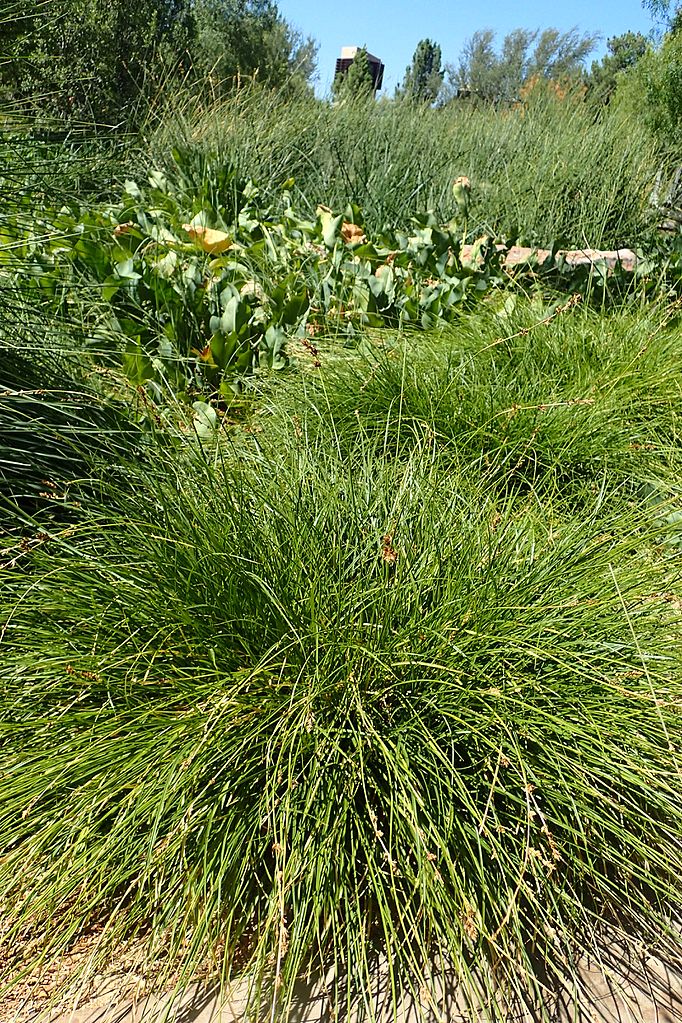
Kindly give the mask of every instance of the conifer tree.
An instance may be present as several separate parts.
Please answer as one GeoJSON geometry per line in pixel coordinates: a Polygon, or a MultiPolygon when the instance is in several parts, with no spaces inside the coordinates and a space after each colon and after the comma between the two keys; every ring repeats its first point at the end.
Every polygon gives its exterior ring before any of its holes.
{"type": "Polygon", "coordinates": [[[368,58],[368,52],[366,46],[358,49],[350,66],[346,72],[335,77],[332,89],[333,95],[336,100],[366,98],[373,95],[374,89],[373,77],[368,58]]]}
{"type": "Polygon", "coordinates": [[[418,44],[415,50],[411,64],[406,70],[401,91],[406,98],[430,104],[434,103],[441,88],[445,70],[441,68],[442,55],[440,46],[428,39],[423,39],[418,44]]]}

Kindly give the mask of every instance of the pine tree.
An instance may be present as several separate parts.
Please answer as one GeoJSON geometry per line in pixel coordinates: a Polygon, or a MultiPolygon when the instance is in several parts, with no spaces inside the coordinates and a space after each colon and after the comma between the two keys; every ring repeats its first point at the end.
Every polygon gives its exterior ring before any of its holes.
{"type": "Polygon", "coordinates": [[[647,52],[649,45],[647,38],[642,33],[630,31],[607,40],[607,53],[600,62],[593,61],[590,74],[586,81],[590,93],[602,102],[607,103],[615,91],[620,77],[635,67],[647,52]]]}
{"type": "Polygon", "coordinates": [[[350,66],[346,72],[335,77],[332,88],[333,95],[336,100],[366,98],[374,94],[374,82],[368,58],[368,52],[366,47],[361,47],[357,52],[350,66]]]}
{"type": "Polygon", "coordinates": [[[402,88],[402,94],[409,99],[430,104],[434,103],[441,87],[445,71],[441,67],[442,54],[440,46],[425,38],[419,42],[415,50],[411,64],[406,70],[402,88]]]}

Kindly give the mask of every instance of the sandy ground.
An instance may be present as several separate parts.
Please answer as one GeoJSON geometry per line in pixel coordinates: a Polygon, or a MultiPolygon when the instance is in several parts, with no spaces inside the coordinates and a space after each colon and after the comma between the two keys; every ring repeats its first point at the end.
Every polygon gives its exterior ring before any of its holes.
{"type": "MultiPolygon", "coordinates": [[[[70,1000],[50,1007],[50,994],[61,979],[88,957],[87,941],[75,947],[61,969],[43,977],[40,983],[25,984],[0,1006],[0,1023],[240,1023],[245,1020],[246,985],[238,984],[221,1001],[204,981],[193,985],[181,999],[148,993],[154,986],[154,978],[141,974],[133,948],[104,976],[96,977],[89,989],[73,993],[70,1000]]],[[[544,1006],[545,1018],[555,1023],[682,1023],[682,968],[677,973],[655,956],[643,954],[638,960],[626,960],[622,947],[614,941],[601,949],[599,960],[586,960],[581,964],[575,989],[548,999],[544,1006]]],[[[378,963],[371,995],[379,1021],[398,1023],[479,1023],[482,1017],[468,1013],[453,981],[436,984],[432,997],[410,998],[399,1005],[395,1018],[389,1008],[385,965],[378,963]]],[[[335,1023],[324,982],[301,983],[296,992],[290,1023],[335,1023]]],[[[539,1023],[541,1013],[531,1011],[509,1017],[508,1023],[539,1023]]],[[[257,1020],[270,1021],[271,1007],[265,1004],[257,1020]]]]}

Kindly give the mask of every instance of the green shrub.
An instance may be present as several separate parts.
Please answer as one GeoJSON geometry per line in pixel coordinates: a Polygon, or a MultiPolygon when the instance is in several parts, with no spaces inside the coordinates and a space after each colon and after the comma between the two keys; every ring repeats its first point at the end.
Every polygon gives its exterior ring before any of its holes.
{"type": "Polygon", "coordinates": [[[647,54],[638,67],[635,79],[643,89],[643,94],[645,118],[662,148],[679,159],[680,148],[682,144],[682,32],[666,36],[659,51],[647,54]]]}
{"type": "Polygon", "coordinates": [[[235,77],[258,74],[268,86],[303,92],[314,70],[316,47],[311,39],[304,40],[279,14],[276,3],[264,0],[93,0],[9,0],[0,16],[4,48],[0,68],[0,98],[45,125],[53,117],[63,124],[86,123],[93,129],[104,124],[115,130],[140,126],[165,91],[173,91],[193,80],[209,85],[215,93],[231,89],[235,77]]]}
{"type": "Polygon", "coordinates": [[[168,176],[155,169],[142,187],[127,179],[118,202],[102,204],[74,202],[30,216],[28,196],[17,210],[8,211],[0,228],[0,265],[12,281],[23,286],[58,316],[70,319],[78,309],[87,334],[122,338],[108,359],[119,363],[131,384],[148,387],[155,394],[217,394],[229,398],[251,370],[281,369],[286,365],[285,342],[293,336],[305,339],[307,331],[331,330],[353,336],[361,327],[412,322],[426,327],[451,319],[501,279],[496,251],[482,238],[477,258],[463,259],[461,251],[467,227],[457,218],[442,226],[431,213],[412,216],[405,230],[366,236],[361,209],[352,205],[338,213],[321,205],[310,219],[294,210],[288,184],[274,196],[262,195],[253,182],[241,182],[230,164],[209,176],[199,153],[177,149],[168,176]]]}
{"type": "Polygon", "coordinates": [[[632,71],[619,77],[614,99],[614,105],[629,124],[644,127],[654,141],[661,157],[673,168],[679,167],[682,139],[682,35],[678,30],[667,33],[658,49],[651,48],[641,57],[632,71]]]}
{"type": "Polygon", "coordinates": [[[55,116],[64,120],[87,121],[93,124],[121,124],[134,117],[134,111],[146,91],[152,93],[176,62],[191,38],[188,13],[182,0],[122,0],[104,3],[99,0],[63,0],[58,4],[44,1],[10,0],[3,29],[4,52],[0,73],[0,87],[5,99],[35,117],[55,116]]]}

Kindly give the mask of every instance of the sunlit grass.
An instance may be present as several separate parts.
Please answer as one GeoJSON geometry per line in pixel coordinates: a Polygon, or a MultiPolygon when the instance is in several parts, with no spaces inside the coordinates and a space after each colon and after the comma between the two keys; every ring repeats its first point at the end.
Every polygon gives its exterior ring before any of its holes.
{"type": "Polygon", "coordinates": [[[586,104],[579,92],[561,100],[539,88],[523,109],[502,110],[454,101],[444,109],[426,109],[398,102],[356,103],[335,106],[307,99],[294,100],[248,86],[226,100],[198,102],[185,94],[170,96],[162,114],[150,119],[148,128],[150,164],[164,163],[175,145],[189,146],[196,154],[197,172],[206,183],[217,180],[225,167],[234,167],[239,175],[276,191],[293,176],[296,205],[313,211],[320,202],[342,210],[351,201],[362,207],[370,231],[406,226],[414,213],[432,208],[445,223],[453,214],[451,187],[456,176],[467,175],[472,181],[470,232],[475,236],[485,231],[520,239],[524,244],[608,247],[636,244],[650,224],[649,196],[656,176],[659,156],[643,125],[613,108],[586,104]]]}
{"type": "MultiPolygon", "coordinates": [[[[0,988],[59,960],[79,938],[93,942],[85,969],[95,976],[129,939],[136,940],[157,983],[184,987],[199,973],[226,983],[245,973],[254,980],[253,1003],[268,998],[274,1016],[286,1017],[296,981],[310,972],[330,979],[329,998],[342,1020],[354,999],[368,1008],[376,961],[385,962],[392,1008],[404,992],[429,997],[429,971],[452,968],[467,999],[500,1023],[514,1004],[533,1004],[549,1020],[554,989],[571,982],[579,956],[615,928],[633,950],[640,940],[682,964],[675,922],[682,857],[679,511],[679,329],[674,309],[642,305],[605,314],[515,299],[493,312],[491,302],[444,333],[356,338],[357,350],[320,342],[319,367],[264,383],[235,418],[221,397],[216,434],[194,430],[192,406],[124,382],[117,372],[118,338],[92,310],[88,291],[72,292],[60,325],[2,278],[4,302],[0,325],[0,958],[0,988]]],[[[379,228],[431,205],[446,216],[452,175],[469,172],[474,182],[473,229],[491,223],[545,243],[570,228],[572,240],[611,244],[640,227],[652,154],[607,111],[590,124],[592,148],[581,146],[594,113],[574,104],[500,117],[490,111],[408,112],[399,106],[350,109],[281,103],[258,93],[239,96],[180,130],[175,122],[155,136],[149,160],[162,161],[164,145],[191,137],[209,196],[215,160],[274,189],[294,173],[304,203],[359,201],[379,228]]],[[[29,219],[46,192],[107,191],[106,157],[60,176],[43,153],[28,171],[0,178],[3,197],[29,219]]]]}
{"type": "Polygon", "coordinates": [[[659,941],[677,904],[682,816],[677,758],[680,736],[677,627],[666,594],[677,585],[666,536],[644,532],[636,517],[592,511],[570,520],[536,504],[507,502],[443,465],[433,447],[416,447],[404,460],[378,460],[360,444],[350,459],[312,448],[285,459],[259,453],[209,465],[193,458],[128,472],[124,493],[113,483],[112,501],[85,509],[80,523],[51,535],[3,573],[1,862],[0,879],[9,948],[27,928],[43,930],[42,955],[54,956],[95,921],[108,920],[101,952],[145,928],[166,950],[168,968],[189,976],[211,956],[224,978],[246,967],[277,989],[282,1012],[294,982],[308,968],[337,969],[336,999],[343,1010],[345,975],[360,992],[376,955],[386,953],[396,992],[416,984],[434,954],[454,963],[465,990],[533,1001],[567,971],[575,953],[591,945],[603,919],[659,941]]]}
{"type": "Polygon", "coordinates": [[[370,339],[357,356],[322,356],[322,367],[276,397],[275,415],[292,443],[296,436],[348,452],[361,436],[382,456],[395,457],[432,437],[449,459],[471,478],[484,478],[509,491],[535,491],[541,500],[594,500],[596,495],[610,488],[634,498],[655,490],[679,496],[681,392],[678,369],[681,347],[679,325],[673,310],[654,305],[636,309],[625,307],[607,315],[561,302],[547,306],[518,301],[509,315],[483,308],[439,334],[415,333],[370,339]]]}

